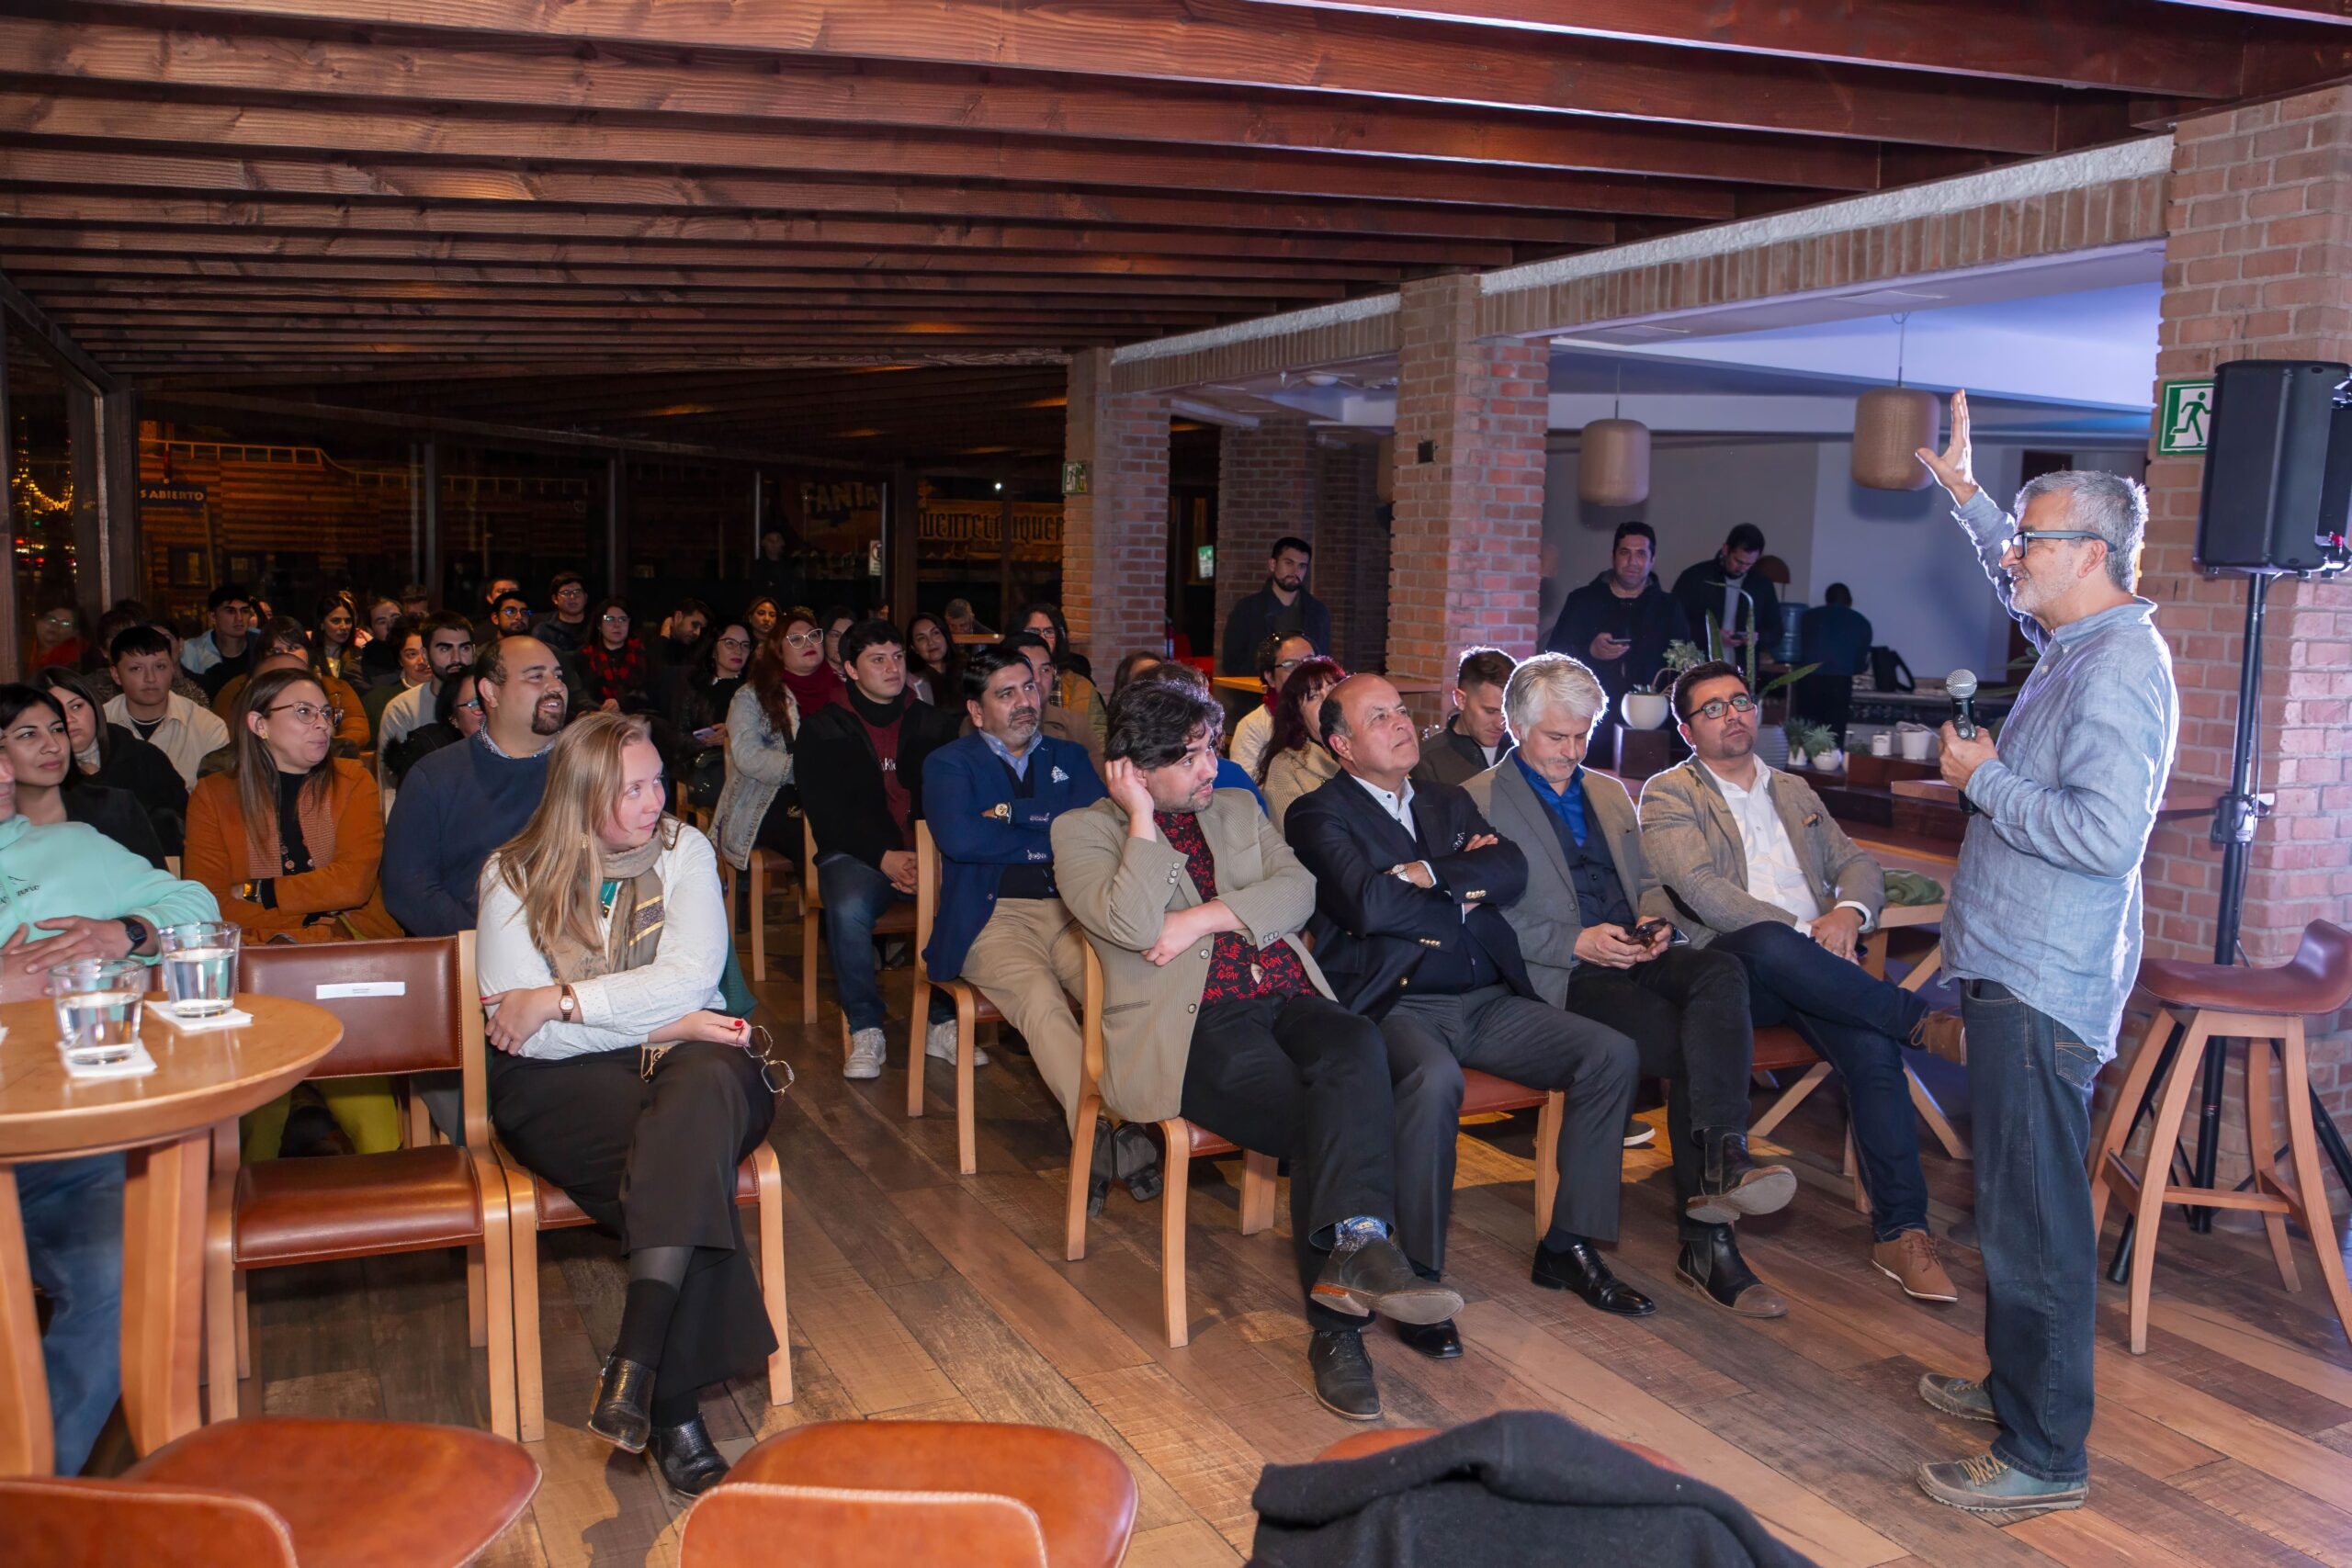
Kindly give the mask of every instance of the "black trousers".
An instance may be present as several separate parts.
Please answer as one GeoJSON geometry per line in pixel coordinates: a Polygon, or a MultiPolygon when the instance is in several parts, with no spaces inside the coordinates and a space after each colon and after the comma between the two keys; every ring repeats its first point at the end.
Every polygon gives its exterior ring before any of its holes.
{"type": "Polygon", "coordinates": [[[775,1116],[775,1098],[762,1084],[757,1059],[739,1047],[690,1041],[665,1053],[649,1081],[639,1076],[639,1051],[631,1048],[542,1062],[491,1052],[489,1083],[491,1117],[503,1141],[534,1174],[560,1187],[603,1228],[634,1248],[681,1246],[695,1249],[671,1319],[658,1370],[661,1387],[673,1393],[709,1386],[763,1360],[777,1348],[755,1273],[745,1253],[735,1194],[738,1166],[768,1134],[775,1116]]]}
{"type": "Polygon", "coordinates": [[[1618,1235],[1623,1126],[1637,1078],[1637,1051],[1633,1040],[1609,1026],[1515,994],[1500,984],[1460,995],[1420,994],[1399,998],[1379,1023],[1388,1052],[1396,1111],[1396,1175],[1399,1241],[1415,1265],[1433,1274],[1442,1270],[1455,1171],[1464,1067],[1474,1067],[1530,1087],[1566,1091],[1553,1225],[1591,1240],[1611,1241],[1618,1235]]]}
{"type": "Polygon", "coordinates": [[[1386,1046],[1374,1023],[1327,998],[1311,995],[1204,1005],[1196,1016],[1182,1086],[1181,1114],[1245,1149],[1284,1156],[1291,1166],[1291,1219],[1308,1323],[1315,1328],[1360,1328],[1365,1321],[1313,1303],[1310,1290],[1324,1263],[1316,1239],[1341,1221],[1363,1215],[1395,1223],[1395,1120],[1386,1046]]]}
{"type": "MultiPolygon", "coordinates": [[[[1704,1163],[1693,1129],[1746,1129],[1753,1034],[1747,975],[1738,958],[1709,949],[1680,945],[1625,970],[1581,963],[1571,976],[1566,1008],[1633,1037],[1642,1075],[1668,1079],[1668,1128],[1678,1206],[1700,1190],[1704,1163]]],[[[1710,1228],[1683,1218],[1679,1226],[1684,1235],[1702,1235],[1710,1228]]]]}

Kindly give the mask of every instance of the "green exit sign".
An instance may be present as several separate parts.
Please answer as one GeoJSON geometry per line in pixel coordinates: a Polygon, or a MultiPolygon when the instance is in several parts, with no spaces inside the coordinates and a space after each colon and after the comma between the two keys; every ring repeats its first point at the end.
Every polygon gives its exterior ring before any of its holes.
{"type": "Polygon", "coordinates": [[[2157,451],[2162,456],[2201,454],[2207,449],[2214,382],[2210,378],[2165,382],[2158,412],[2157,451]]]}

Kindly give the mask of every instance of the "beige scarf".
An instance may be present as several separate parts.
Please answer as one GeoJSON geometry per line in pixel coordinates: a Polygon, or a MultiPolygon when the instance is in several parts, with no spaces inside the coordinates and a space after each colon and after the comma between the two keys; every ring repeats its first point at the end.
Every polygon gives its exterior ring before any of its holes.
{"type": "Polygon", "coordinates": [[[665,919],[664,890],[656,864],[670,840],[672,823],[666,816],[645,844],[626,852],[605,852],[600,860],[601,881],[619,884],[605,912],[606,928],[601,950],[590,952],[567,931],[557,939],[548,954],[555,980],[572,984],[644,966],[655,959],[665,919]]]}

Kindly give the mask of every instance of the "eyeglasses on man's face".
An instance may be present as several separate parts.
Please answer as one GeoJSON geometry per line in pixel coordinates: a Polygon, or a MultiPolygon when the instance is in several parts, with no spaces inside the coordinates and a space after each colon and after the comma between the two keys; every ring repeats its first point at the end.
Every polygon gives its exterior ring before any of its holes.
{"type": "Polygon", "coordinates": [[[2013,552],[2022,557],[2033,544],[2048,541],[2079,541],[2099,539],[2103,536],[2094,531],[2078,529],[2052,530],[2016,531],[2003,539],[2000,552],[2005,556],[2013,552]]]}
{"type": "Polygon", "coordinates": [[[1727,698],[1717,698],[1697,706],[1692,712],[1692,716],[1719,721],[1728,713],[1750,714],[1758,705],[1755,697],[1745,693],[1727,698]]]}
{"type": "Polygon", "coordinates": [[[300,703],[278,705],[264,711],[269,716],[288,713],[298,724],[306,727],[340,724],[343,716],[342,708],[335,706],[321,706],[304,702],[300,703]]]}

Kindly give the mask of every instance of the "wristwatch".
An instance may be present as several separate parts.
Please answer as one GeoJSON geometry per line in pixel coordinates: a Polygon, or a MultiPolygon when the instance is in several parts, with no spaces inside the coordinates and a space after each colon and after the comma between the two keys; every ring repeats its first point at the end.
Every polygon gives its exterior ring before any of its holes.
{"type": "Polygon", "coordinates": [[[577,1000],[571,986],[567,983],[560,985],[560,994],[558,1003],[560,1017],[566,1021],[571,1021],[577,1010],[577,1000]]]}
{"type": "Polygon", "coordinates": [[[152,930],[144,921],[136,917],[121,917],[119,922],[125,931],[129,942],[128,952],[135,953],[150,940],[152,930]]]}

